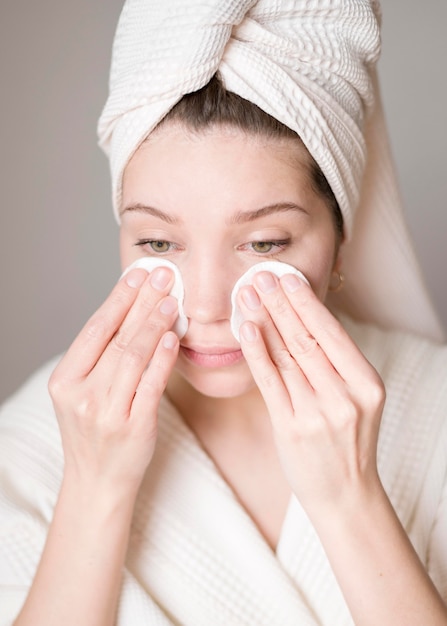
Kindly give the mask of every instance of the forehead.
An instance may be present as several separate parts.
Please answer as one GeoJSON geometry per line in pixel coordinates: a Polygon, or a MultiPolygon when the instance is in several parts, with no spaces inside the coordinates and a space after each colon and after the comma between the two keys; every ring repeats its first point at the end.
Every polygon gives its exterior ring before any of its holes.
{"type": "Polygon", "coordinates": [[[224,185],[228,192],[231,188],[248,189],[256,185],[262,188],[268,185],[275,188],[288,183],[310,188],[310,169],[311,157],[299,139],[272,137],[249,133],[233,127],[215,126],[199,131],[193,131],[177,123],[170,123],[157,128],[134,154],[125,170],[123,181],[123,202],[125,203],[129,194],[143,191],[143,187],[153,192],[164,187],[167,179],[172,184],[174,178],[177,186],[185,184],[190,194],[211,180],[220,187],[224,185]]]}

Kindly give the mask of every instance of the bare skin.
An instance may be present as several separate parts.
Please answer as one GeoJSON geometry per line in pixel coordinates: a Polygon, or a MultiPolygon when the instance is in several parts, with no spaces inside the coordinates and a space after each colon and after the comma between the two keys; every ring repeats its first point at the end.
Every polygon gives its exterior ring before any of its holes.
{"type": "Polygon", "coordinates": [[[66,463],[63,484],[43,556],[31,590],[15,626],[111,626],[114,621],[134,504],[143,476],[148,472],[156,440],[158,402],[165,389],[273,548],[277,543],[290,492],[295,493],[316,528],[357,626],[394,626],[447,625],[447,610],[413,550],[389,502],[378,477],[376,462],[377,439],[385,394],[380,378],[324,304],[331,273],[341,262],[332,218],[323,200],[311,189],[305,153],[292,141],[252,137],[230,129],[214,129],[195,136],[181,126],[164,127],[136,152],[124,176],[120,246],[123,268],[140,256],[161,254],[178,265],[185,282],[185,306],[190,328],[180,344],[170,329],[176,317],[175,301],[167,295],[173,278],[169,270],[136,270],[120,280],[111,296],[82,331],[54,373],[50,385],[62,436],[66,463]],[[282,260],[298,267],[309,279],[311,288],[287,275],[279,279],[266,272],[256,275],[253,285],[240,290],[239,298],[245,317],[239,346],[229,330],[230,291],[237,278],[250,266],[266,258],[282,260]],[[52,590],[59,579],[66,581],[56,599],[52,590]],[[240,451],[238,465],[234,465],[234,445],[240,451]],[[257,487],[265,479],[267,490],[257,487]]]}

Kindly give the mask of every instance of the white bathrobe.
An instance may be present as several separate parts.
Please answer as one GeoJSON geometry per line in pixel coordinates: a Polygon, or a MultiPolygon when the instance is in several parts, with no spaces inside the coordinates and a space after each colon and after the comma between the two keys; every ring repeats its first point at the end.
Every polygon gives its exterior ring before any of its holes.
{"type": "MultiPolygon", "coordinates": [[[[144,479],[136,505],[117,618],[117,626],[165,626],[176,624],[191,626],[347,626],[353,623],[317,536],[296,499],[291,500],[275,554],[271,549],[201,446],[166,397],[160,407],[160,425],[156,453],[144,479]]],[[[383,377],[388,391],[379,444],[379,470],[385,487],[400,518],[441,594],[447,601],[447,348],[404,333],[386,332],[344,320],[348,330],[383,377]]],[[[24,601],[33,578],[51,518],[62,475],[63,460],[58,429],[46,385],[55,361],[42,368],[23,388],[4,405],[0,414],[0,626],[10,626],[24,601]]]]}

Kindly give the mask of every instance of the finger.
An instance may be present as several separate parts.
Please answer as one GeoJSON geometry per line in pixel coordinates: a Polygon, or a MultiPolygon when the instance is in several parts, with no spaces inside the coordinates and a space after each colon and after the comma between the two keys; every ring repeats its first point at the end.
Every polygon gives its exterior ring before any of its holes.
{"type": "MultiPolygon", "coordinates": [[[[323,387],[326,390],[328,386],[327,375],[317,366],[305,369],[306,361],[312,358],[310,347],[307,343],[303,346],[295,347],[293,351],[287,340],[287,335],[281,327],[289,325],[290,329],[288,335],[293,337],[298,343],[298,336],[302,342],[307,341],[301,338],[300,322],[287,299],[283,294],[284,302],[278,305],[277,317],[282,321],[278,328],[271,314],[264,305],[253,286],[242,287],[240,293],[239,306],[245,318],[254,321],[260,329],[272,361],[280,371],[293,399],[299,401],[303,393],[308,392],[301,380],[297,380],[298,375],[306,380],[307,385],[313,390],[323,387]],[[302,351],[310,355],[304,358],[303,363],[298,359],[298,354],[302,351]],[[287,321],[282,319],[288,309],[287,321]]],[[[323,368],[331,370],[332,376],[336,376],[329,364],[325,363],[323,368]]]]}
{"type": "Polygon", "coordinates": [[[81,379],[88,375],[97,362],[106,347],[119,328],[136,299],[140,289],[148,275],[144,269],[135,269],[119,280],[108,297],[98,310],[94,313],[85,325],[59,363],[55,371],[58,377],[63,380],[76,380],[81,379]]]}
{"type": "Polygon", "coordinates": [[[317,341],[335,369],[344,380],[354,387],[363,382],[365,378],[376,375],[375,370],[345,330],[340,322],[317,297],[307,285],[292,275],[285,275],[280,280],[287,298],[309,332],[317,341]]]}
{"type": "MultiPolygon", "coordinates": [[[[165,267],[160,267],[153,270],[143,284],[135,301],[115,334],[105,349],[96,369],[100,376],[102,371],[106,376],[110,377],[110,371],[117,366],[122,355],[142,328],[148,324],[148,319],[152,319],[155,331],[160,323],[162,329],[154,335],[157,342],[163,331],[167,330],[164,318],[157,314],[151,317],[152,313],[156,311],[161,302],[161,299],[167,295],[173,284],[174,276],[171,270],[165,267]]],[[[174,323],[177,312],[171,322],[174,323]]]]}
{"type": "Polygon", "coordinates": [[[344,383],[316,339],[308,330],[286,296],[277,277],[267,272],[261,272],[254,277],[254,286],[262,302],[272,319],[275,327],[280,334],[288,350],[297,363],[313,389],[320,391],[334,391],[340,388],[344,383]]]}
{"type": "Polygon", "coordinates": [[[168,379],[176,362],[179,346],[179,340],[175,333],[171,331],[164,334],[158,344],[148,367],[141,378],[133,401],[131,413],[131,418],[145,417],[156,412],[161,398],[167,384],[168,379]]]}
{"type": "MultiPolygon", "coordinates": [[[[111,382],[111,391],[113,402],[118,414],[129,414],[133,398],[140,381],[154,354],[161,338],[172,325],[177,314],[177,301],[173,296],[168,296],[160,302],[141,327],[121,354],[119,361],[113,372],[113,377],[108,376],[111,382]]],[[[93,373],[93,377],[108,375],[104,369],[100,368],[93,373]]]]}
{"type": "Polygon", "coordinates": [[[256,325],[250,321],[244,321],[240,329],[241,348],[251,372],[254,380],[262,395],[272,420],[277,421],[290,417],[293,411],[289,394],[279,371],[276,366],[272,361],[270,357],[260,332],[256,325]]]}

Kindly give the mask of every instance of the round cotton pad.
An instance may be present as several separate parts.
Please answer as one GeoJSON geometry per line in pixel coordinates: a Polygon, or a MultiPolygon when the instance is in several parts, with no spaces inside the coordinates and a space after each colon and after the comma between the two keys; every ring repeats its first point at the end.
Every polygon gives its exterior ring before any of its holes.
{"type": "Polygon", "coordinates": [[[188,326],[188,321],[183,309],[184,293],[183,281],[178,267],[173,263],[167,260],[150,257],[142,257],[133,263],[123,272],[122,277],[132,269],[137,268],[142,268],[149,272],[153,271],[157,267],[168,267],[173,271],[175,279],[170,294],[176,298],[178,302],[178,317],[175,322],[173,329],[179,338],[182,338],[186,333],[188,326]]]}
{"type": "Polygon", "coordinates": [[[232,311],[231,318],[231,330],[236,339],[240,342],[239,329],[244,320],[242,313],[237,303],[237,293],[242,286],[252,284],[252,280],[255,274],[262,271],[268,271],[280,277],[286,274],[294,274],[309,285],[308,281],[302,273],[294,267],[285,263],[277,261],[266,261],[257,264],[249,268],[238,280],[235,284],[232,291],[231,296],[232,311]]]}

